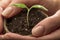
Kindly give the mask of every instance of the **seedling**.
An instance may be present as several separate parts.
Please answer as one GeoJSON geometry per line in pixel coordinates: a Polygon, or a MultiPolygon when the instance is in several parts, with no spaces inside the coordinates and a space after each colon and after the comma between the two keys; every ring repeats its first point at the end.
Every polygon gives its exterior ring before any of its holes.
{"type": "MultiPolygon", "coordinates": [[[[27,18],[26,16],[27,20],[27,24],[29,28],[29,14],[31,10],[31,9],[36,8],[41,9],[47,11],[49,10],[44,7],[45,6],[39,5],[33,5],[32,7],[28,8],[25,4],[21,3],[19,4],[13,4],[13,6],[21,8],[23,8],[27,9],[27,18]]],[[[8,29],[6,27],[6,25],[4,25],[6,30],[8,33],[10,31],[7,31],[8,29]]],[[[3,23],[6,24],[6,23],[7,22],[3,23]]]]}
{"type": "Polygon", "coordinates": [[[33,6],[29,8],[24,4],[20,3],[22,4],[12,4],[15,6],[21,8],[26,8],[27,10],[27,24],[29,27],[29,13],[32,8],[39,8],[43,10],[48,11],[48,9],[47,9],[41,5],[33,5],[33,6]]]}

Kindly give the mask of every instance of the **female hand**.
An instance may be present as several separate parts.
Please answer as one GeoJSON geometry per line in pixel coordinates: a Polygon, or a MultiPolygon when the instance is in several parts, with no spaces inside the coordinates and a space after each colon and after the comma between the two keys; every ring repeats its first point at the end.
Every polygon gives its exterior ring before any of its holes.
{"type": "MultiPolygon", "coordinates": [[[[32,5],[29,6],[36,4],[41,4],[45,6],[49,9],[48,13],[52,13],[50,14],[49,14],[50,16],[53,12],[54,13],[56,14],[54,15],[49,17],[43,20],[36,25],[32,30],[32,35],[36,37],[27,36],[24,36],[12,33],[8,33],[4,35],[0,35],[0,38],[5,39],[11,39],[9,38],[20,39],[24,40],[27,39],[25,40],[31,39],[31,40],[35,39],[33,40],[39,39],[37,40],[42,39],[56,39],[54,38],[58,39],[60,36],[60,26],[59,28],[60,24],[60,20],[59,22],[60,18],[60,10],[56,13],[55,13],[56,11],[57,10],[60,8],[60,4],[59,6],[60,1],[58,0],[59,1],[56,0],[47,1],[49,0],[44,1],[42,0],[43,1],[38,0],[40,1],[35,0],[31,1],[28,1],[24,0],[26,1],[16,0],[10,0],[12,1],[7,2],[9,1],[5,2],[10,4],[8,5],[9,4],[5,4],[9,6],[3,6],[5,5],[1,6],[4,10],[5,9],[2,13],[3,16],[7,18],[11,17],[15,15],[16,15],[16,13],[20,12],[22,10],[19,8],[17,8],[10,5],[16,3],[21,3],[21,2],[26,4],[28,6],[30,4],[32,5]],[[56,8],[56,7],[57,3],[59,5],[57,7],[59,8],[56,8]],[[53,6],[54,3],[55,5],[55,3],[56,1],[56,5],[53,6]],[[36,36],[39,36],[37,39],[36,36]],[[52,3],[50,2],[53,2],[53,5],[52,3]],[[48,4],[49,2],[49,5],[46,4],[48,4]],[[37,3],[34,3],[35,2],[37,3]],[[40,2],[42,3],[39,3],[40,2]],[[47,2],[48,3],[46,3],[46,2],[47,2]],[[32,3],[33,4],[31,4],[31,3],[32,3]],[[52,10],[51,11],[51,9],[52,9],[52,10]],[[55,10],[54,11],[54,9],[55,9],[55,10]],[[19,12],[17,12],[17,11],[18,11],[19,12]],[[12,12],[12,13],[11,14],[11,12],[12,12]],[[47,21],[48,20],[50,21],[47,21]],[[42,29],[42,27],[43,27],[43,28],[42,29]],[[51,31],[51,29],[52,29],[52,30],[51,31]],[[44,32],[44,30],[45,30],[45,31],[44,32]],[[53,31],[53,32],[52,33],[52,31],[53,31]],[[43,37],[40,37],[41,36],[43,37]]],[[[0,23],[4,23],[2,22],[4,21],[0,22],[0,23]]]]}
{"type": "Polygon", "coordinates": [[[21,11],[23,9],[12,6],[12,4],[20,3],[24,3],[25,4],[29,7],[33,5],[38,4],[45,6],[49,11],[46,13],[49,15],[53,15],[56,11],[60,9],[60,0],[41,0],[43,1],[39,0],[23,0],[25,1],[21,0],[1,0],[0,3],[0,7],[4,9],[4,11],[2,13],[3,16],[7,18],[9,18],[15,15],[21,11]]]}
{"type": "Polygon", "coordinates": [[[54,15],[47,18],[37,24],[36,27],[35,26],[32,30],[32,35],[34,36],[23,36],[18,34],[12,33],[7,33],[4,35],[0,35],[0,38],[3,39],[17,39],[21,40],[19,39],[24,40],[43,40],[41,39],[46,40],[51,40],[49,39],[54,40],[59,40],[60,38],[60,10],[55,13],[57,14],[54,14],[54,15]],[[48,21],[47,22],[47,20],[48,20],[48,21]],[[48,33],[49,33],[49,34],[48,35],[48,33]]]}

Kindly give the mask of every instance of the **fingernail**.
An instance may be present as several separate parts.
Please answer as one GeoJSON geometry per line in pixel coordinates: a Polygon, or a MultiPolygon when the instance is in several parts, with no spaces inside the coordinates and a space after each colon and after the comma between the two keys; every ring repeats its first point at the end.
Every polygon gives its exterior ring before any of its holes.
{"type": "Polygon", "coordinates": [[[43,26],[40,26],[36,27],[36,28],[32,30],[32,35],[38,37],[43,35],[44,30],[43,26]]]}
{"type": "Polygon", "coordinates": [[[2,14],[3,16],[7,17],[13,12],[13,8],[11,7],[9,7],[5,9],[2,14]]]}

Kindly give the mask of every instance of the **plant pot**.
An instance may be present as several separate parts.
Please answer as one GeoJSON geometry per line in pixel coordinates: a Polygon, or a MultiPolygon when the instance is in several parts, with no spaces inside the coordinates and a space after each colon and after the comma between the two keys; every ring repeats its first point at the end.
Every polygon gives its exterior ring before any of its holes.
{"type": "Polygon", "coordinates": [[[25,8],[23,11],[20,11],[22,12],[8,19],[4,19],[7,21],[4,21],[4,29],[6,30],[3,30],[7,32],[4,33],[9,32],[17,33],[23,35],[31,35],[31,31],[34,26],[42,20],[48,16],[42,11],[38,9],[33,9],[30,11],[29,18],[29,27],[27,24],[27,20],[26,22],[27,18],[26,20],[27,13],[26,15],[27,11],[25,8]],[[10,31],[7,31],[8,29],[10,31]],[[7,26],[7,30],[6,28],[7,26]]]}

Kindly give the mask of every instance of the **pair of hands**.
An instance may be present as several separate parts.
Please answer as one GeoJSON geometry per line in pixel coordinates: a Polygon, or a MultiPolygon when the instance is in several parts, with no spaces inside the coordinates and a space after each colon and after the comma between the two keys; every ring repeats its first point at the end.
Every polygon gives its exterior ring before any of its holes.
{"type": "MultiPolygon", "coordinates": [[[[60,10],[59,10],[54,15],[51,16],[50,17],[46,18],[37,24],[32,30],[32,34],[33,36],[23,36],[18,34],[15,34],[15,33],[7,33],[3,35],[0,35],[0,39],[42,40],[42,39],[48,39],[49,40],[49,39],[59,39],[60,38],[60,10]],[[38,37],[37,37],[38,36],[38,37]]],[[[45,6],[49,9],[49,13],[54,13],[56,9],[57,10],[56,7],[55,10],[53,9],[51,12],[51,8],[54,8],[55,6],[53,6],[53,4],[51,4],[52,1],[53,3],[57,2],[57,4],[58,4],[58,2],[60,3],[58,0],[53,1],[53,0],[50,1],[47,0],[45,1],[45,0],[43,1],[43,0],[40,1],[40,0],[37,1],[37,0],[33,0],[31,1],[31,0],[25,0],[23,1],[23,0],[2,0],[0,1],[0,33],[2,30],[3,29],[3,17],[8,18],[12,17],[12,16],[16,15],[18,12],[20,12],[22,9],[19,8],[16,8],[17,7],[11,6],[11,4],[14,4],[14,3],[23,3],[26,4],[27,6],[30,7],[31,5],[34,5],[34,4],[41,4],[45,6]],[[49,5],[50,5],[50,8],[49,5]],[[4,16],[2,17],[2,16],[4,16]],[[46,2],[47,2],[47,3],[46,2]],[[49,4],[48,4],[49,3],[49,4]],[[47,4],[48,4],[48,5],[47,4]],[[51,5],[50,4],[51,4],[51,5]],[[52,6],[52,7],[51,6],[52,6]],[[54,11],[53,10],[54,10],[54,11]]],[[[60,6],[60,5],[57,5],[60,6]]],[[[50,15],[50,14],[47,14],[50,15]]],[[[59,9],[59,8],[58,9],[59,9]]]]}

